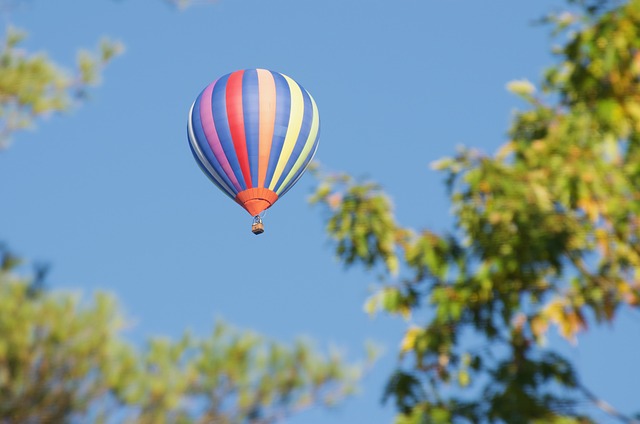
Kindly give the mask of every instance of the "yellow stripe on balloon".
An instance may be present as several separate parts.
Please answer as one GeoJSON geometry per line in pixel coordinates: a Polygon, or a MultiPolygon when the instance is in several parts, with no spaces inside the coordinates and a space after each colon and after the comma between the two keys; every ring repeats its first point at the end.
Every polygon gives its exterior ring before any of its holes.
{"type": "Polygon", "coordinates": [[[312,122],[310,132],[302,151],[283,183],[276,192],[279,196],[282,191],[296,174],[310,154],[312,154],[312,149],[318,134],[319,128],[319,115],[316,103],[311,95],[309,95],[312,103],[312,122]]]}
{"type": "Polygon", "coordinates": [[[291,96],[290,117],[287,131],[280,156],[279,157],[273,177],[272,177],[269,189],[275,191],[275,186],[280,178],[293,151],[301,129],[304,111],[304,101],[301,89],[296,82],[286,75],[283,75],[289,86],[291,96]]]}

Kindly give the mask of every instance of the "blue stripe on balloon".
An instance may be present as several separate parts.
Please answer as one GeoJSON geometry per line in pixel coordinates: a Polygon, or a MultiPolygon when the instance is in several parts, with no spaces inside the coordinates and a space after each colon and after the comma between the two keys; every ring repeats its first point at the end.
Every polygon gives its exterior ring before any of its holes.
{"type": "Polygon", "coordinates": [[[202,96],[201,92],[194,104],[192,115],[192,129],[201,152],[205,155],[206,159],[216,172],[232,190],[236,191],[235,187],[216,158],[207,140],[202,124],[200,111],[200,107],[202,96]]]}
{"type": "Polygon", "coordinates": [[[273,138],[264,186],[269,188],[283,147],[290,117],[291,103],[291,95],[288,83],[284,77],[279,73],[270,71],[274,78],[276,93],[276,109],[273,138]]]}
{"type": "MultiPolygon", "coordinates": [[[[301,86],[301,90],[303,98],[303,116],[300,131],[290,157],[288,159],[284,169],[277,183],[274,187],[274,191],[278,191],[280,187],[289,174],[294,165],[302,152],[309,137],[313,121],[313,107],[311,99],[308,93],[301,86]]],[[[314,150],[310,150],[310,153],[314,150]]]]}
{"type": "Polygon", "coordinates": [[[242,95],[245,135],[249,164],[252,182],[252,186],[256,187],[258,183],[259,151],[259,95],[258,72],[254,69],[244,71],[242,85],[242,95]]]}
{"type": "MultiPolygon", "coordinates": [[[[209,179],[215,186],[228,196],[233,199],[236,195],[234,193],[230,193],[220,184],[218,182],[211,174],[201,160],[194,148],[191,141],[189,145],[191,151],[199,167],[202,171],[209,179]]],[[[189,134],[189,130],[187,128],[187,136],[190,141],[191,139],[189,134]]]]}
{"type": "Polygon", "coordinates": [[[217,133],[222,147],[236,178],[241,186],[243,190],[247,188],[235,149],[227,117],[226,98],[226,91],[228,79],[231,74],[227,74],[219,79],[215,85],[213,90],[211,104],[213,117],[217,133]]]}

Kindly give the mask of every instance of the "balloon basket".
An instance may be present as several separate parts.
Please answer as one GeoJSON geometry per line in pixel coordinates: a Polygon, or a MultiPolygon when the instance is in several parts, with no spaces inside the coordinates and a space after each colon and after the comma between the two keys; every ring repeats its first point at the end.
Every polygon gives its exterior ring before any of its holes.
{"type": "Polygon", "coordinates": [[[252,225],[252,230],[253,234],[258,235],[263,233],[264,231],[264,225],[260,216],[255,216],[252,225]]]}

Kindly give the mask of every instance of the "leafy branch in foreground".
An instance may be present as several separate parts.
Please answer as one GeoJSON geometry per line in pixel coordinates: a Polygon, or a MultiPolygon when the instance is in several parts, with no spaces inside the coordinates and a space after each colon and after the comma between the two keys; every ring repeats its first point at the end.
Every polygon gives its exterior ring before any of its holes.
{"type": "Polygon", "coordinates": [[[455,157],[442,159],[433,166],[445,173],[455,220],[453,231],[444,234],[405,228],[396,222],[390,201],[377,185],[359,183],[346,176],[320,176],[320,183],[312,202],[322,204],[328,215],[327,232],[335,242],[337,255],[346,265],[379,269],[389,282],[367,301],[365,309],[403,315],[409,322],[400,350],[400,363],[385,389],[385,398],[394,400],[399,412],[397,423],[499,422],[518,423],[584,423],[596,421],[587,401],[622,422],[638,422],[609,406],[584,387],[571,363],[546,343],[546,335],[553,326],[571,343],[592,324],[614,321],[620,310],[640,307],[640,103],[640,2],[635,0],[603,12],[590,8],[583,17],[559,20],[557,24],[576,32],[559,54],[560,62],[546,72],[542,95],[537,95],[534,85],[526,81],[510,82],[509,89],[523,98],[529,107],[515,115],[509,134],[511,138],[493,157],[471,149],[461,149],[455,157]]]}
{"type": "Polygon", "coordinates": [[[111,296],[98,293],[89,304],[75,296],[60,291],[34,290],[31,280],[15,273],[20,260],[5,249],[0,254],[0,419],[3,423],[68,422],[108,422],[116,417],[119,423],[273,423],[312,407],[336,405],[352,393],[363,369],[361,365],[346,365],[339,354],[321,355],[307,342],[299,341],[289,347],[250,332],[233,329],[223,322],[217,322],[210,336],[202,338],[187,334],[177,341],[153,337],[140,350],[126,342],[121,333],[126,323],[111,296]]]}
{"type": "Polygon", "coordinates": [[[122,44],[104,39],[101,43],[97,53],[81,50],[78,55],[76,72],[70,72],[58,66],[43,53],[29,54],[19,47],[25,36],[24,32],[8,27],[3,45],[0,48],[0,148],[6,147],[12,134],[16,131],[31,127],[36,119],[55,113],[68,111],[75,101],[85,98],[89,87],[99,83],[101,72],[104,66],[123,51],[122,44]]]}

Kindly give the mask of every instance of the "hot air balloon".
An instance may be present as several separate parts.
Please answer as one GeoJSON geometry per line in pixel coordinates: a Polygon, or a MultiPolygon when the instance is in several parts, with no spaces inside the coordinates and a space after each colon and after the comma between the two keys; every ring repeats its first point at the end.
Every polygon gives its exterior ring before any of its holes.
{"type": "Polygon", "coordinates": [[[208,85],[199,95],[191,107],[188,122],[188,137],[191,150],[200,168],[221,191],[234,200],[254,217],[252,229],[255,235],[264,232],[261,214],[289,191],[306,170],[318,147],[320,123],[318,109],[312,96],[301,86],[291,78],[280,73],[264,69],[248,69],[233,72],[223,76],[208,85]]]}

